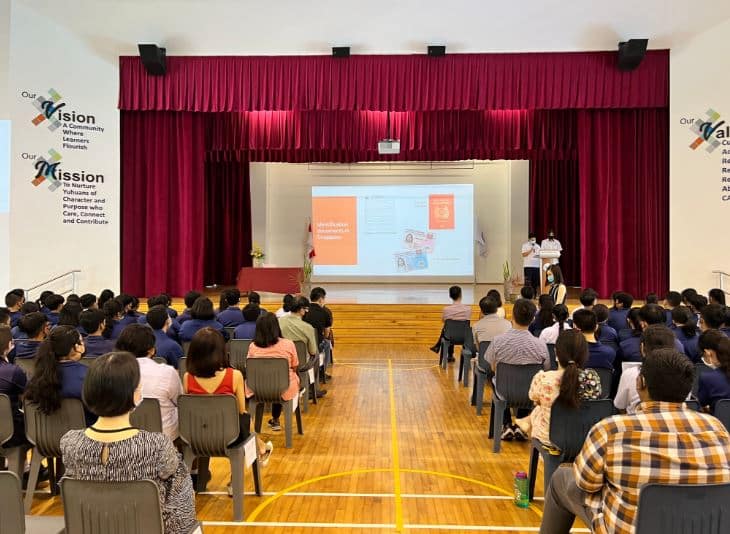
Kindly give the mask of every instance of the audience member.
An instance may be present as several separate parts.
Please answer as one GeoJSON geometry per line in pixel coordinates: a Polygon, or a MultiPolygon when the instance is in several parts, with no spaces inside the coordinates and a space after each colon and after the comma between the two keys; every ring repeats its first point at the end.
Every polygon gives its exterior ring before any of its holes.
{"type": "Polygon", "coordinates": [[[277,319],[288,315],[291,313],[291,309],[293,305],[295,300],[294,296],[290,294],[286,294],[283,298],[282,305],[276,312],[277,319]]]}
{"type": "Polygon", "coordinates": [[[163,293],[158,296],[165,300],[164,301],[163,305],[166,307],[168,314],[173,321],[173,325],[177,323],[178,312],[172,307],[173,302],[171,297],[168,293],[163,293]]]}
{"type": "Polygon", "coordinates": [[[619,341],[622,342],[632,337],[639,337],[641,332],[641,322],[639,316],[640,307],[632,307],[628,312],[626,324],[623,329],[619,330],[618,333],[619,341]]]}
{"type": "Polygon", "coordinates": [[[48,310],[46,314],[48,320],[52,327],[58,325],[60,316],[60,312],[65,302],[65,300],[63,296],[55,294],[51,294],[46,298],[44,302],[45,306],[48,310]]]}
{"type": "MultiPolygon", "coordinates": [[[[480,343],[493,341],[495,337],[505,333],[511,329],[511,323],[505,319],[498,316],[498,302],[492,297],[485,296],[480,300],[479,305],[482,314],[482,318],[473,325],[473,336],[477,349],[480,343]]],[[[529,298],[525,300],[531,301],[529,298]]]]}
{"type": "Polygon", "coordinates": [[[103,311],[96,308],[91,308],[84,311],[80,314],[80,324],[83,329],[88,334],[85,339],[85,357],[98,357],[114,350],[114,341],[103,336],[106,318],[103,311]]]}
{"type": "MultiPolygon", "coordinates": [[[[331,328],[333,324],[333,318],[331,313],[325,308],[326,291],[320,287],[314,287],[310,293],[310,303],[309,308],[304,317],[303,320],[313,326],[317,335],[319,351],[324,353],[326,363],[331,361],[331,352],[332,348],[329,340],[331,328]]],[[[320,382],[324,382],[331,377],[325,374],[325,365],[320,366],[320,382]]]]}
{"type": "Polygon", "coordinates": [[[552,308],[553,321],[554,321],[552,325],[542,330],[538,338],[547,344],[555,344],[560,334],[565,330],[572,327],[568,324],[569,312],[568,307],[562,304],[558,304],[552,308]]]}
{"type": "Polygon", "coordinates": [[[646,295],[644,300],[645,304],[654,304],[659,305],[659,298],[657,294],[653,292],[651,292],[646,295]]]}
{"type": "MultiPolygon", "coordinates": [[[[585,309],[592,310],[597,302],[598,297],[597,293],[594,289],[590,288],[586,288],[580,293],[579,299],[581,306],[575,309],[573,313],[579,309],[585,309]]],[[[572,319],[572,313],[571,316],[572,319]]]]}
{"type": "Polygon", "coordinates": [[[618,334],[615,329],[608,325],[607,322],[609,315],[608,307],[603,304],[597,304],[593,306],[593,312],[595,313],[599,328],[598,331],[598,341],[615,349],[618,349],[619,339],[618,334]]]}
{"type": "Polygon", "coordinates": [[[114,340],[118,338],[126,325],[121,322],[123,315],[122,307],[118,300],[114,299],[108,299],[103,306],[103,311],[106,317],[103,335],[105,338],[114,340]]]}
{"type": "Polygon", "coordinates": [[[67,301],[62,307],[59,313],[58,320],[58,325],[68,326],[72,326],[78,329],[83,336],[87,333],[83,329],[79,329],[80,323],[79,321],[82,308],[80,303],[73,301],[67,301]]]}
{"type": "MultiPolygon", "coordinates": [[[[640,332],[650,325],[665,325],[665,317],[664,310],[659,306],[655,304],[648,304],[641,307],[638,311],[638,330],[634,330],[639,335],[634,335],[620,343],[619,356],[620,362],[629,361],[637,362],[641,361],[640,342],[640,332]]],[[[683,354],[685,353],[684,347],[680,341],[675,338],[674,349],[683,354]]]]}
{"type": "Polygon", "coordinates": [[[182,342],[186,342],[191,341],[196,332],[201,329],[207,327],[211,327],[220,332],[227,341],[229,335],[225,331],[223,325],[216,320],[212,301],[206,297],[199,297],[195,302],[190,310],[191,319],[184,322],[181,326],[179,335],[182,342]]]}
{"type": "Polygon", "coordinates": [[[680,293],[675,291],[669,291],[665,296],[663,304],[665,311],[666,322],[666,326],[671,327],[673,323],[672,312],[673,309],[681,305],[682,305],[682,297],[680,293]]]}
{"type": "Polygon", "coordinates": [[[279,318],[279,323],[282,335],[285,338],[294,341],[300,341],[306,344],[308,354],[316,357],[319,353],[316,332],[313,326],[303,320],[310,306],[309,300],[305,297],[301,296],[294,300],[289,306],[289,314],[279,318]]]}
{"type": "Polygon", "coordinates": [[[162,419],[163,433],[174,441],[178,436],[178,415],[177,408],[178,398],[182,391],[182,385],[178,374],[172,366],[158,364],[153,359],[156,353],[156,337],[152,329],[148,326],[140,324],[129,324],[122,332],[120,336],[116,341],[116,350],[130,353],[137,358],[141,379],[143,398],[153,398],[158,400],[162,419]]]}
{"type": "MultiPolygon", "coordinates": [[[[148,311],[157,306],[162,306],[171,320],[170,324],[166,331],[166,335],[172,340],[179,345],[179,335],[180,325],[176,318],[170,312],[171,308],[167,306],[169,299],[168,295],[161,294],[156,296],[148,298],[147,303],[148,311]]],[[[140,315],[138,322],[140,324],[149,324],[146,315],[140,315]]]]}
{"type": "MultiPolygon", "coordinates": [[[[298,356],[293,341],[283,338],[279,323],[274,313],[267,312],[257,319],[254,341],[250,344],[247,359],[260,358],[284,358],[288,359],[289,377],[289,387],[281,395],[282,401],[288,401],[293,399],[298,395],[300,382],[297,370],[299,365],[298,356]]],[[[282,403],[272,403],[272,418],[267,422],[272,431],[280,431],[281,427],[279,419],[282,411],[282,403]]],[[[246,385],[247,398],[253,396],[254,392],[246,385]]]]}
{"type": "Polygon", "coordinates": [[[34,358],[42,343],[46,338],[50,330],[50,325],[46,316],[42,313],[38,312],[34,312],[22,317],[18,325],[21,331],[26,334],[25,339],[17,339],[15,343],[15,347],[10,356],[10,362],[19,359],[34,358]]]}
{"type": "Polygon", "coordinates": [[[578,409],[582,401],[599,399],[601,395],[601,385],[600,378],[594,369],[586,369],[585,365],[588,358],[588,347],[584,337],[580,332],[567,330],[561,332],[556,341],[555,346],[558,369],[554,371],[541,371],[533,378],[529,392],[530,399],[536,404],[528,418],[516,420],[518,427],[552,449],[556,447],[550,442],[549,435],[551,410],[554,403],[559,402],[571,408],[578,409]]]}
{"type": "Polygon", "coordinates": [[[681,293],[682,304],[688,307],[690,307],[691,302],[690,302],[693,297],[697,295],[697,291],[693,288],[685,288],[681,293]]]}
{"type": "Polygon", "coordinates": [[[718,400],[725,399],[730,399],[730,339],[717,330],[705,330],[699,338],[698,346],[703,362],[712,369],[699,373],[699,385],[697,393],[697,398],[701,406],[708,407],[713,411],[718,400]]]}
{"type": "Polygon", "coordinates": [[[20,295],[13,291],[11,291],[6,294],[5,299],[5,305],[8,310],[10,314],[11,326],[12,327],[16,326],[22,315],[20,310],[24,302],[24,298],[22,294],[20,295]]]}
{"type": "Polygon", "coordinates": [[[726,313],[724,306],[717,304],[709,304],[704,306],[701,312],[698,325],[701,331],[703,332],[709,329],[719,329],[724,325],[726,313]]]}
{"type": "Polygon", "coordinates": [[[236,327],[245,321],[240,308],[238,305],[240,301],[240,291],[237,289],[230,289],[222,292],[220,299],[220,310],[217,317],[218,322],[222,324],[225,327],[236,327]]]}
{"type": "Polygon", "coordinates": [[[690,298],[689,306],[691,310],[696,316],[696,321],[699,326],[700,323],[701,313],[708,304],[708,299],[703,295],[696,294],[690,298]]]}
{"type": "Polygon", "coordinates": [[[520,294],[521,298],[529,300],[534,300],[536,294],[535,289],[531,286],[523,286],[520,291],[520,294]]]}
{"type": "MultiPolygon", "coordinates": [[[[550,360],[546,344],[530,334],[528,328],[536,312],[536,308],[533,302],[525,299],[518,299],[513,306],[512,319],[513,327],[505,333],[495,337],[490,344],[485,355],[486,360],[489,364],[492,371],[496,373],[498,364],[503,363],[514,365],[542,364],[545,370],[550,370],[550,360]]],[[[502,434],[502,439],[509,441],[516,437],[521,440],[528,438],[520,429],[512,424],[511,414],[508,407],[504,415],[504,426],[502,434]]],[[[526,410],[518,410],[517,417],[523,417],[527,415],[526,410]]]]}
{"type": "Polygon", "coordinates": [[[725,293],[722,289],[714,288],[709,291],[708,295],[709,303],[712,304],[717,304],[722,306],[726,306],[726,298],[725,293]]]}
{"type": "Polygon", "coordinates": [[[53,291],[45,290],[39,295],[39,298],[35,301],[39,308],[39,311],[47,315],[50,310],[46,307],[45,302],[46,298],[54,294],[53,291]]]}
{"type": "Polygon", "coordinates": [[[660,349],[648,355],[643,363],[637,383],[641,400],[640,408],[635,415],[619,415],[602,420],[592,428],[574,464],[560,467],[553,475],[545,501],[541,534],[568,534],[577,515],[595,532],[633,533],[640,489],[648,483],[671,484],[714,484],[730,482],[730,437],[722,424],[713,417],[687,408],[682,404],[692,388],[694,369],[688,358],[671,349],[660,349]]]}
{"type": "Polygon", "coordinates": [[[103,307],[106,302],[115,298],[114,292],[109,289],[104,289],[99,295],[97,302],[97,307],[103,310],[103,307]]]}
{"type": "Polygon", "coordinates": [[[633,296],[625,292],[619,291],[612,294],[613,306],[609,312],[609,317],[607,321],[608,326],[612,327],[620,336],[620,332],[626,328],[629,311],[633,304],[633,296]]]}
{"type": "Polygon", "coordinates": [[[253,339],[254,337],[256,326],[256,321],[261,314],[261,310],[258,305],[249,303],[244,308],[242,312],[243,322],[235,328],[233,336],[234,339],[253,339]]]}
{"type": "Polygon", "coordinates": [[[78,294],[74,293],[72,293],[66,298],[66,302],[74,302],[78,304],[80,304],[80,297],[78,294]]]}
{"type": "MultiPolygon", "coordinates": [[[[40,308],[37,303],[30,301],[32,302],[25,302],[21,308],[21,318],[31,313],[39,312],[40,308]]],[[[16,326],[11,329],[12,334],[14,339],[27,339],[28,337],[26,333],[20,329],[19,322],[16,326]]]]}
{"type": "Polygon", "coordinates": [[[562,271],[559,265],[555,264],[549,266],[546,272],[546,280],[549,285],[549,294],[556,304],[564,304],[567,299],[567,288],[564,282],[562,271]]]}
{"type": "MultiPolygon", "coordinates": [[[[614,399],[614,406],[619,410],[631,414],[635,413],[636,408],[640,401],[639,394],[636,385],[641,366],[637,365],[629,367],[621,373],[620,379],[616,395],[614,399]]],[[[649,326],[641,333],[640,340],[640,352],[642,361],[655,350],[664,349],[670,349],[674,347],[675,339],[673,333],[664,325],[657,324],[649,326]]]]}
{"type": "Polygon", "coordinates": [[[503,306],[502,296],[499,291],[495,289],[492,289],[487,292],[486,296],[492,298],[497,302],[498,306],[497,316],[504,319],[506,316],[506,312],[503,306]]]}
{"type": "Polygon", "coordinates": [[[547,294],[541,294],[538,301],[539,310],[529,327],[530,332],[534,337],[539,337],[543,329],[548,328],[554,324],[553,309],[555,304],[553,298],[547,294]]]}
{"type": "Polygon", "coordinates": [[[87,293],[80,296],[80,303],[82,307],[82,311],[90,309],[98,309],[97,302],[97,297],[93,294],[87,293]]]}
{"type": "Polygon", "coordinates": [[[0,307],[0,325],[7,325],[9,328],[11,324],[11,313],[7,307],[0,307]]]}
{"type": "Polygon", "coordinates": [[[13,433],[9,440],[3,444],[4,448],[16,447],[27,443],[25,432],[24,417],[20,409],[20,399],[26,389],[27,377],[23,370],[19,367],[9,362],[9,355],[14,346],[10,326],[3,324],[0,327],[0,394],[7,395],[10,401],[13,426],[13,433]]]}
{"type": "Polygon", "coordinates": [[[698,349],[698,343],[699,337],[692,313],[689,308],[683,305],[677,305],[671,312],[673,325],[670,328],[676,337],[683,345],[685,354],[696,364],[700,357],[698,349]]]}
{"type": "Polygon", "coordinates": [[[132,355],[122,352],[114,352],[97,358],[90,367],[83,389],[84,402],[98,418],[94,425],[84,430],[71,430],[63,436],[60,442],[66,477],[83,480],[118,481],[151,480],[158,486],[165,534],[192,532],[196,525],[194,493],[191,478],[180,454],[167,436],[133,428],[130,422],[130,414],[143,397],[140,370],[132,355]]]}
{"type": "Polygon", "coordinates": [[[168,332],[172,325],[173,320],[170,316],[166,306],[159,304],[149,309],[146,317],[148,325],[152,328],[155,338],[155,342],[156,354],[166,360],[168,364],[177,369],[180,360],[184,355],[183,351],[180,345],[169,336],[168,332]]]}
{"type": "Polygon", "coordinates": [[[596,315],[592,310],[582,309],[575,312],[573,318],[573,326],[581,332],[587,341],[589,355],[585,365],[586,368],[591,368],[596,369],[600,368],[613,370],[616,357],[616,351],[610,346],[601,344],[596,338],[596,332],[598,328],[598,324],[596,315]]]}
{"type": "Polygon", "coordinates": [[[196,300],[202,296],[200,292],[194,291],[188,291],[184,297],[185,309],[182,314],[178,315],[178,323],[182,326],[183,323],[191,319],[191,310],[196,300]]]}
{"type": "Polygon", "coordinates": [[[727,336],[730,337],[730,307],[726,307],[725,312],[725,319],[724,326],[719,330],[722,332],[727,336]]]}

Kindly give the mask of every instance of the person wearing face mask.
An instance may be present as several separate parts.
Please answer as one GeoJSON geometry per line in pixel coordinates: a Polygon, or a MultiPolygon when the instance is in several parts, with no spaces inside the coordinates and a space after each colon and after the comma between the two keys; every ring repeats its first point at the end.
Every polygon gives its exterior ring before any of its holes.
{"type": "MultiPolygon", "coordinates": [[[[562,246],[560,242],[555,238],[555,234],[552,229],[548,231],[548,237],[541,242],[540,247],[542,250],[549,251],[553,251],[562,252],[562,246]]],[[[552,265],[557,265],[559,262],[559,258],[554,258],[550,260],[552,265]]]]}
{"type": "Polygon", "coordinates": [[[723,399],[730,398],[730,339],[718,330],[706,330],[699,336],[698,349],[704,363],[712,369],[700,373],[697,397],[701,406],[708,407],[713,411],[716,401],[723,399]]]}
{"type": "Polygon", "coordinates": [[[523,268],[525,285],[530,286],[537,292],[540,287],[540,259],[539,257],[540,247],[537,243],[535,232],[530,232],[528,236],[528,241],[522,245],[523,268]]]}
{"type": "Polygon", "coordinates": [[[564,283],[561,268],[557,265],[550,265],[547,270],[546,275],[546,279],[549,286],[549,295],[552,297],[555,304],[565,304],[567,296],[567,288],[564,283]]]}

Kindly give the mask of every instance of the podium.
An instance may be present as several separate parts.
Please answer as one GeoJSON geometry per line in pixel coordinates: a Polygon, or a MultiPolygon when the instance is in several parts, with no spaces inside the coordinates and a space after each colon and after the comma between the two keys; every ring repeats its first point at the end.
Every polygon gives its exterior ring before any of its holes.
{"type": "Polygon", "coordinates": [[[540,290],[540,294],[546,293],[547,282],[546,279],[546,272],[547,266],[552,265],[554,259],[560,258],[561,255],[559,251],[546,250],[542,250],[539,252],[539,256],[541,263],[540,275],[541,285],[540,290]]]}

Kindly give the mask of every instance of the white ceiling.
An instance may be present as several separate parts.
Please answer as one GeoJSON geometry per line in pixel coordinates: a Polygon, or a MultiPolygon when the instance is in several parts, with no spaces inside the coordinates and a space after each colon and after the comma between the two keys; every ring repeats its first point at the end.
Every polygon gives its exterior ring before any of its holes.
{"type": "Polygon", "coordinates": [[[136,54],[136,42],[156,42],[168,48],[168,54],[323,54],[333,45],[351,45],[353,53],[422,53],[426,44],[446,44],[448,52],[614,50],[619,40],[635,37],[649,37],[651,48],[676,48],[708,28],[730,18],[730,0],[511,0],[468,1],[464,0],[237,0],[12,0],[14,5],[20,3],[66,27],[101,55],[113,61],[120,54],[136,54]]]}

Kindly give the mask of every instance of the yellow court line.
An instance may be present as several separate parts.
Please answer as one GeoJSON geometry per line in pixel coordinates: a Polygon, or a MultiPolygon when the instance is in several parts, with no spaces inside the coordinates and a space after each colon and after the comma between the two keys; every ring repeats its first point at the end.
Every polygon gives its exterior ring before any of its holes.
{"type": "Polygon", "coordinates": [[[388,359],[388,376],[389,388],[390,410],[391,434],[391,444],[393,460],[394,488],[395,501],[396,529],[397,532],[402,532],[404,523],[403,518],[403,510],[401,490],[400,465],[398,442],[397,423],[393,367],[392,360],[388,359]]]}

